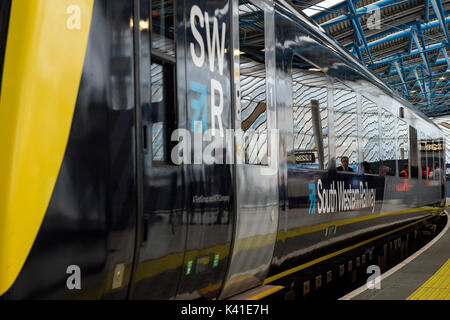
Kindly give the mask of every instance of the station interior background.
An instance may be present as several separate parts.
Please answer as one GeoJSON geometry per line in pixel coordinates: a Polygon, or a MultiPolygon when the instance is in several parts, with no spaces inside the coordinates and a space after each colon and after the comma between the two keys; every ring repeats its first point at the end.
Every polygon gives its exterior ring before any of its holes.
{"type": "Polygon", "coordinates": [[[447,189],[447,197],[450,197],[450,42],[449,26],[450,22],[450,0],[291,0],[295,5],[327,32],[391,88],[411,103],[427,117],[438,125],[446,135],[447,189]]]}

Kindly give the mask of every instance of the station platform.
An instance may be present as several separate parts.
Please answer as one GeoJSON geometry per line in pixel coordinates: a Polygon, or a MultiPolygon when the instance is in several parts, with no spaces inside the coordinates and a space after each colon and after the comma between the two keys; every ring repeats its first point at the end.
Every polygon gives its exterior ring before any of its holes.
{"type": "Polygon", "coordinates": [[[379,289],[375,288],[369,290],[368,285],[364,285],[339,299],[340,300],[450,300],[450,217],[449,199],[447,199],[447,206],[446,211],[447,217],[447,221],[446,225],[440,233],[430,242],[418,251],[396,266],[381,275],[381,279],[379,285],[379,289]]]}

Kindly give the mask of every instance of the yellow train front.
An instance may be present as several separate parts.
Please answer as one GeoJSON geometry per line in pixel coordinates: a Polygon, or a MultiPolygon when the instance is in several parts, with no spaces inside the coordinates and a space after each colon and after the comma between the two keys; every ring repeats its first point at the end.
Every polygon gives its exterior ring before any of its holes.
{"type": "Polygon", "coordinates": [[[390,90],[325,33],[286,1],[179,0],[3,0],[0,4],[0,280],[0,299],[223,299],[258,290],[270,294],[286,287],[305,269],[371,242],[382,234],[417,224],[440,212],[444,203],[444,139],[441,131],[390,90]]]}

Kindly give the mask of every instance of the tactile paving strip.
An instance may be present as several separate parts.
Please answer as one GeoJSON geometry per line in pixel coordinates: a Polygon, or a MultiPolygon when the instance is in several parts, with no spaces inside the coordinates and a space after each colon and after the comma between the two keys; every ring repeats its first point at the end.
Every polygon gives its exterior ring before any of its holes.
{"type": "Polygon", "coordinates": [[[431,277],[419,288],[412,294],[406,300],[450,300],[450,259],[448,259],[446,263],[431,277]]]}

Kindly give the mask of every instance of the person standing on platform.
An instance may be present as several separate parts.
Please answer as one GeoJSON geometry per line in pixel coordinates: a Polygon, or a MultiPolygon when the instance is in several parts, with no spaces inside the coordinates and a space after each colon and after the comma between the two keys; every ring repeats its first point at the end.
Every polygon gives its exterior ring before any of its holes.
{"type": "Polygon", "coordinates": [[[445,193],[445,174],[443,170],[441,169],[438,161],[436,161],[434,165],[434,170],[429,174],[430,179],[436,180],[440,182],[441,184],[441,197],[444,197],[445,193]]]}
{"type": "Polygon", "coordinates": [[[337,167],[337,171],[342,171],[351,172],[355,171],[350,167],[348,166],[349,162],[349,158],[346,156],[342,156],[341,159],[341,166],[337,167]]]}
{"type": "Polygon", "coordinates": [[[440,167],[439,162],[435,162],[434,170],[429,174],[430,179],[441,181],[443,177],[443,171],[440,167]]]}
{"type": "Polygon", "coordinates": [[[405,165],[403,170],[400,173],[400,177],[405,178],[407,179],[408,177],[408,165],[405,165]]]}

